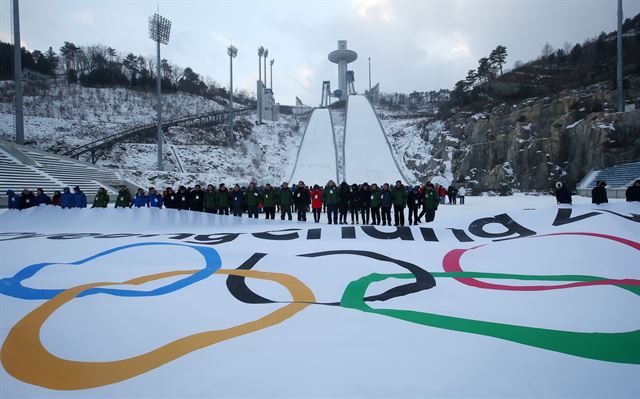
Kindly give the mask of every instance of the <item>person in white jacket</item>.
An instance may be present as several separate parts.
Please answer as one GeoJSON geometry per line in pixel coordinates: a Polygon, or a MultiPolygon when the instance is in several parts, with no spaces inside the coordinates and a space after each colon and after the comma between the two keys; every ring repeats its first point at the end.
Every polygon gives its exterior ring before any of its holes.
{"type": "Polygon", "coordinates": [[[459,187],[457,195],[459,199],[459,204],[464,205],[464,201],[466,193],[466,189],[463,187],[459,187]]]}

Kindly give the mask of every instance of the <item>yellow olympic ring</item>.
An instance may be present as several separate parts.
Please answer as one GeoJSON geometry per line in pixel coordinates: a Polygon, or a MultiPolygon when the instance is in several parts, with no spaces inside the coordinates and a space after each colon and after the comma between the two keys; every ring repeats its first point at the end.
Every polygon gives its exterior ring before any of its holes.
{"type": "Polygon", "coordinates": [[[125,359],[107,362],[87,362],[62,359],[48,352],[40,340],[40,329],[46,321],[55,311],[87,289],[108,285],[136,285],[172,276],[195,273],[200,270],[175,271],[140,277],[120,283],[101,282],[81,285],[64,291],[35,309],[18,322],[10,331],[0,351],[0,359],[6,371],[14,377],[24,382],[51,389],[62,390],[75,390],[99,387],[128,379],[149,371],[196,350],[233,338],[263,329],[278,324],[300,312],[316,300],[313,293],[303,282],[290,275],[249,270],[238,270],[218,269],[217,274],[235,275],[277,282],[287,288],[292,296],[292,302],[259,319],[225,329],[206,331],[181,338],[146,353],[125,359]]]}

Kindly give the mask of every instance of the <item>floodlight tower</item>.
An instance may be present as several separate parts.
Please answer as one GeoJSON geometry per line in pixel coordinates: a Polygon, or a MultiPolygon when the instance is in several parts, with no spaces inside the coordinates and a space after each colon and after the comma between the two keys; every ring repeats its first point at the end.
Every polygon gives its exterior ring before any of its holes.
{"type": "Polygon", "coordinates": [[[346,100],[348,95],[347,84],[347,64],[357,60],[357,54],[355,51],[347,49],[347,40],[338,40],[338,49],[331,52],[328,56],[329,61],[338,64],[338,78],[339,88],[341,92],[340,100],[346,100]]]}
{"type": "Polygon", "coordinates": [[[20,31],[19,16],[19,9],[18,0],[13,0],[14,49],[14,62],[15,106],[15,123],[16,143],[20,145],[24,145],[24,127],[23,104],[22,68],[21,57],[20,31]]]}
{"type": "Polygon", "coordinates": [[[229,116],[229,135],[227,140],[230,144],[233,140],[233,81],[233,60],[237,55],[238,50],[235,46],[231,45],[227,48],[227,52],[230,58],[230,85],[229,116]]]}
{"type": "Polygon", "coordinates": [[[162,119],[161,108],[162,104],[161,95],[161,86],[160,65],[161,61],[160,54],[160,43],[168,45],[171,27],[171,21],[163,17],[157,13],[149,18],[149,37],[157,43],[157,63],[156,67],[157,83],[157,138],[157,158],[158,170],[163,171],[163,161],[162,142],[163,138],[162,131],[162,119]]]}
{"type": "Polygon", "coordinates": [[[616,80],[617,92],[616,98],[617,102],[617,106],[618,112],[624,112],[625,110],[623,91],[623,69],[622,54],[623,44],[622,23],[623,19],[622,0],[618,0],[617,25],[617,59],[616,72],[617,76],[616,80]]]}
{"type": "MultiPolygon", "coordinates": [[[[259,70],[259,78],[257,82],[256,93],[257,100],[256,102],[257,110],[258,124],[262,124],[262,101],[263,93],[262,95],[263,90],[262,77],[262,57],[265,52],[264,46],[260,46],[258,49],[258,54],[259,60],[258,64],[259,70]]],[[[266,81],[266,75],[265,78],[266,81]]]]}
{"type": "Polygon", "coordinates": [[[272,87],[273,79],[273,65],[275,60],[273,59],[271,59],[270,62],[270,89],[273,90],[273,85],[272,87]]]}

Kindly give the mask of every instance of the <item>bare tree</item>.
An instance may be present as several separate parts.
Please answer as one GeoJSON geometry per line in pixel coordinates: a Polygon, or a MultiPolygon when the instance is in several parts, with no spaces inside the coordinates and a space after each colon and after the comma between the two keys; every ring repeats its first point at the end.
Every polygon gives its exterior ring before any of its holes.
{"type": "Polygon", "coordinates": [[[541,53],[542,57],[546,58],[548,57],[555,52],[555,50],[553,46],[548,42],[546,42],[541,51],[541,53]]]}

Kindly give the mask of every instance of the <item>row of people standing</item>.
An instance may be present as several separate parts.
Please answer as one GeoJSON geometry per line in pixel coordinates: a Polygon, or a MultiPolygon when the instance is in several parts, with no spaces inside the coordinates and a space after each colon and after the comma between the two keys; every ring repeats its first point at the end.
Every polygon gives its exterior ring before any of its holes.
{"type": "Polygon", "coordinates": [[[181,185],[176,192],[168,186],[161,195],[152,187],[147,195],[141,188],[132,196],[126,187],[121,187],[115,203],[116,207],[161,207],[212,213],[240,217],[246,212],[250,218],[258,218],[260,213],[264,213],[266,219],[275,219],[277,211],[281,220],[292,220],[295,212],[298,221],[307,221],[307,213],[311,212],[316,223],[320,222],[322,211],[326,211],[328,224],[347,224],[349,215],[352,224],[392,225],[405,226],[404,209],[409,208],[409,224],[418,224],[424,215],[427,222],[433,220],[440,198],[434,185],[406,187],[399,181],[392,187],[387,183],[382,185],[363,183],[359,185],[342,182],[339,188],[332,179],[323,187],[316,185],[309,187],[302,181],[290,188],[287,182],[275,188],[269,184],[259,188],[253,181],[246,189],[236,185],[229,191],[224,184],[220,184],[217,189],[210,183],[205,191],[199,184],[192,189],[181,185]],[[393,222],[390,214],[393,207],[394,213],[393,222]]]}
{"type": "Polygon", "coordinates": [[[58,191],[54,191],[52,198],[45,193],[42,188],[37,188],[35,194],[30,190],[26,188],[18,195],[12,190],[7,190],[6,194],[8,198],[8,208],[21,210],[40,205],[42,204],[60,206],[63,208],[87,208],[87,199],[85,193],[81,190],[79,186],[75,186],[72,194],[70,187],[65,187],[62,192],[58,191]]]}

